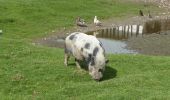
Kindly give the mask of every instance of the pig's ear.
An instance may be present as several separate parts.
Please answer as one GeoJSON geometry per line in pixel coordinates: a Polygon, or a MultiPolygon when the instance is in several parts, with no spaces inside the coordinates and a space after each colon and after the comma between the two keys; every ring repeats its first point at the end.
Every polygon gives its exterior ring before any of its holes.
{"type": "Polygon", "coordinates": [[[107,58],[105,61],[106,65],[109,61],[107,58]]]}

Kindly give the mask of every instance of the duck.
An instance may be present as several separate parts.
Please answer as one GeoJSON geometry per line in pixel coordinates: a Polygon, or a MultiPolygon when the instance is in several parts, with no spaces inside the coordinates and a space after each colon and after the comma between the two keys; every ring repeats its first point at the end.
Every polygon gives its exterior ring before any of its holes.
{"type": "Polygon", "coordinates": [[[152,18],[152,16],[149,10],[148,11],[148,17],[151,18],[152,18]]]}
{"type": "Polygon", "coordinates": [[[139,10],[139,14],[140,16],[144,16],[143,11],[141,10],[139,10]]]}
{"type": "Polygon", "coordinates": [[[95,16],[94,19],[94,24],[97,26],[101,26],[102,24],[97,18],[97,16],[95,16]]]}
{"type": "Polygon", "coordinates": [[[87,25],[85,23],[84,19],[82,19],[79,17],[77,17],[76,20],[76,25],[82,27],[87,27],[87,25]]]}

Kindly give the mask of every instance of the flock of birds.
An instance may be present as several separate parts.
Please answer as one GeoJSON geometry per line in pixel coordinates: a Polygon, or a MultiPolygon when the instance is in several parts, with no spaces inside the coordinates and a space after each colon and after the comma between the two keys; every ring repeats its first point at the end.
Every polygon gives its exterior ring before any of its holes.
{"type": "MultiPolygon", "coordinates": [[[[86,25],[85,20],[79,17],[77,17],[76,21],[76,25],[82,27],[87,27],[87,23],[86,25]]],[[[102,26],[102,25],[101,21],[97,19],[97,16],[95,16],[94,19],[94,25],[97,26],[102,26]]],[[[143,11],[141,10],[139,10],[139,16],[144,16],[143,11]]],[[[151,16],[149,9],[148,12],[148,17],[151,18],[152,18],[152,14],[151,16]]]]}
{"type": "MultiPolygon", "coordinates": [[[[76,25],[82,27],[87,27],[87,26],[84,19],[83,19],[79,17],[77,17],[76,21],[76,25]]],[[[97,16],[95,16],[94,19],[94,25],[97,26],[102,26],[102,25],[101,21],[97,19],[97,16]]]]}

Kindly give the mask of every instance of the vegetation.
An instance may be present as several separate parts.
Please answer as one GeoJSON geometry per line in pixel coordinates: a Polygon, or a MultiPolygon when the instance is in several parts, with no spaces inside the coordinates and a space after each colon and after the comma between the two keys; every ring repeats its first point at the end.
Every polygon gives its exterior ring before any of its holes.
{"type": "Polygon", "coordinates": [[[140,8],[144,8],[143,4],[138,4],[130,2],[126,2],[115,0],[0,0],[0,28],[3,32],[0,36],[0,100],[18,100],[43,99],[48,100],[52,99],[56,100],[60,99],[64,100],[65,99],[103,99],[103,100],[110,99],[130,99],[128,100],[137,99],[161,99],[165,100],[170,98],[170,78],[169,80],[170,72],[170,57],[149,56],[137,55],[108,55],[110,62],[107,67],[103,82],[96,82],[89,76],[87,71],[79,70],[75,67],[74,61],[72,58],[69,67],[65,67],[63,63],[63,50],[58,48],[52,48],[34,45],[31,40],[45,36],[50,35],[52,30],[58,30],[63,27],[70,28],[74,26],[74,20],[76,16],[83,16],[89,23],[96,14],[103,19],[114,17],[123,17],[127,14],[130,15],[137,14],[140,8]]]}

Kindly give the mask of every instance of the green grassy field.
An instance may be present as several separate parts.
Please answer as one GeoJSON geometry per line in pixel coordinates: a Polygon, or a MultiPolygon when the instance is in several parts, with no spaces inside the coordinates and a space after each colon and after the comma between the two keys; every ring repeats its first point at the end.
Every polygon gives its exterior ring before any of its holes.
{"type": "Polygon", "coordinates": [[[125,2],[116,0],[48,0],[0,0],[0,29],[3,29],[3,34],[0,34],[0,100],[31,100],[29,99],[38,100],[63,100],[67,99],[76,100],[85,100],[87,99],[92,100],[96,99],[107,100],[154,100],[166,100],[170,99],[170,57],[151,56],[135,55],[107,55],[110,61],[110,62],[107,66],[103,81],[97,82],[91,79],[87,72],[83,70],[79,70],[75,67],[74,60],[71,59],[69,67],[65,67],[63,63],[63,56],[64,54],[63,49],[44,47],[44,46],[34,46],[31,41],[34,39],[45,36],[50,35],[52,30],[58,30],[64,27],[69,28],[73,27],[76,16],[82,16],[90,23],[93,19],[94,15],[97,15],[104,19],[115,17],[116,18],[120,17],[123,18],[129,15],[138,14],[138,10],[144,8],[142,4],[137,4],[129,2],[125,2]]]}

